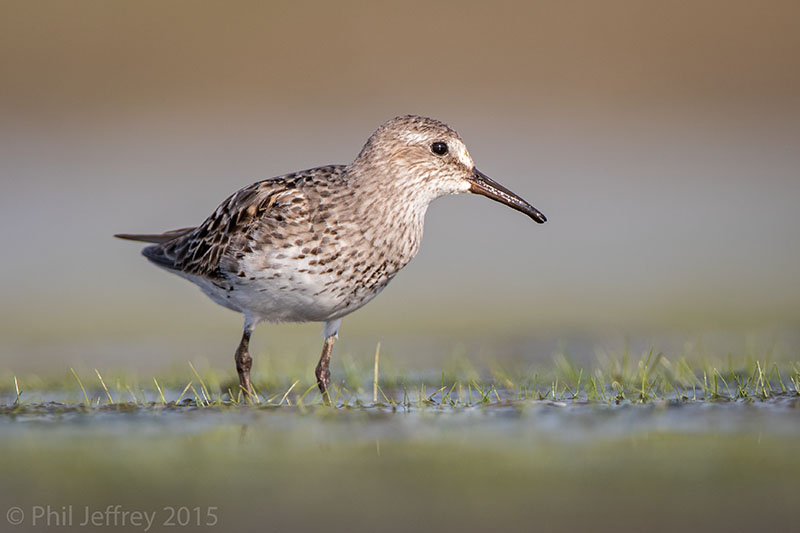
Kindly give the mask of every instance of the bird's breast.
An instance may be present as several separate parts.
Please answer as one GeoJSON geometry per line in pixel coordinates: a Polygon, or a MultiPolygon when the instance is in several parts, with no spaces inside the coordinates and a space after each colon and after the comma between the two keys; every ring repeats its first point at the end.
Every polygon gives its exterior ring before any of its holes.
{"type": "Polygon", "coordinates": [[[324,247],[309,241],[267,252],[249,254],[241,259],[239,272],[231,278],[234,286],[231,296],[237,306],[260,316],[263,320],[278,321],[325,321],[341,317],[365,305],[380,292],[413,256],[409,254],[410,248],[398,254],[391,249],[378,246],[361,236],[354,239],[340,238],[324,247]]]}

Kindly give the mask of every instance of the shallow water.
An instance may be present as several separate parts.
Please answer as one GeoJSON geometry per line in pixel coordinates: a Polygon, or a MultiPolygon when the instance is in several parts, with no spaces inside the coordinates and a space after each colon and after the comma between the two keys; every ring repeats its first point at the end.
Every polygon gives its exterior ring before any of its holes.
{"type": "Polygon", "coordinates": [[[228,404],[201,406],[190,400],[164,405],[158,403],[142,404],[122,403],[91,408],[54,402],[0,408],[0,435],[9,436],[45,431],[51,436],[65,436],[92,433],[125,435],[170,434],[174,435],[199,434],[234,425],[245,427],[269,426],[271,430],[289,434],[322,424],[327,437],[345,440],[403,439],[405,435],[468,430],[475,436],[482,435],[493,438],[543,438],[569,441],[617,438],[650,432],[709,433],[724,435],[767,433],[788,438],[800,436],[800,395],[788,393],[775,395],[767,400],[707,401],[657,401],[646,404],[596,402],[580,399],[556,401],[546,400],[504,400],[469,406],[449,406],[431,402],[403,405],[356,403],[331,408],[318,403],[309,405],[236,405],[228,404]],[[358,435],[351,434],[353,425],[358,427],[358,435]]]}
{"type": "MultiPolygon", "coordinates": [[[[333,409],[320,404],[252,406],[217,405],[199,406],[196,402],[104,405],[95,407],[58,403],[8,405],[0,410],[0,499],[7,508],[21,508],[27,520],[14,530],[42,531],[42,518],[34,525],[31,517],[42,508],[73,512],[73,522],[57,524],[59,531],[83,531],[81,520],[87,509],[103,514],[108,507],[151,512],[156,517],[150,531],[177,531],[166,522],[173,506],[213,513],[219,522],[188,525],[210,530],[453,531],[521,530],[668,531],[700,527],[705,531],[727,531],[760,526],[788,530],[796,524],[796,485],[800,472],[795,445],[800,434],[800,396],[780,393],[765,401],[660,401],[643,404],[590,402],[584,399],[558,401],[503,399],[508,393],[499,390],[500,399],[471,406],[453,406],[424,401],[402,405],[369,404],[364,397],[333,409]]],[[[111,530],[144,531],[142,526],[111,524],[111,530]]]]}

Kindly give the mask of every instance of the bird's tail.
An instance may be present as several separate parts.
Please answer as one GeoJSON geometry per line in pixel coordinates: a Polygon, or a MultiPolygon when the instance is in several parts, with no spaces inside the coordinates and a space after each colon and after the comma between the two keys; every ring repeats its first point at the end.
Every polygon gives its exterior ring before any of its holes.
{"type": "Polygon", "coordinates": [[[168,242],[176,238],[181,237],[189,233],[195,229],[193,226],[189,228],[183,228],[166,232],[161,234],[115,234],[114,237],[127,240],[137,241],[150,243],[161,244],[168,242]]]}

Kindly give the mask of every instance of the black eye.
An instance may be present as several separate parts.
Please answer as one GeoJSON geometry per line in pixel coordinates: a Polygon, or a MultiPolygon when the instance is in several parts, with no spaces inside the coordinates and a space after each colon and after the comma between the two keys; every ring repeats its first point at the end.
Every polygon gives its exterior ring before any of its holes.
{"type": "Polygon", "coordinates": [[[444,142],[434,142],[431,146],[431,151],[435,154],[441,156],[447,154],[448,150],[448,145],[444,142]]]}

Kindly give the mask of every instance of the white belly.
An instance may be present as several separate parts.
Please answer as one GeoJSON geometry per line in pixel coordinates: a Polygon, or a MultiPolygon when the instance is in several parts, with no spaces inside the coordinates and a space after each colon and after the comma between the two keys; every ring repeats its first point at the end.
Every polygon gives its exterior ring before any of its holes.
{"type": "Polygon", "coordinates": [[[348,284],[334,273],[330,275],[295,272],[288,273],[285,269],[278,277],[272,277],[273,271],[262,272],[242,278],[236,277],[215,283],[207,279],[189,275],[180,274],[194,283],[217,304],[242,313],[257,321],[282,322],[324,322],[340,318],[358,309],[370,301],[382,290],[360,290],[348,284]]]}

